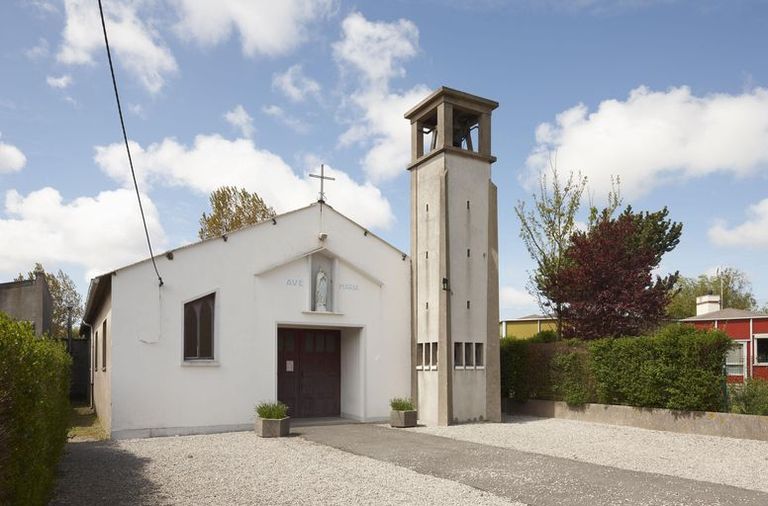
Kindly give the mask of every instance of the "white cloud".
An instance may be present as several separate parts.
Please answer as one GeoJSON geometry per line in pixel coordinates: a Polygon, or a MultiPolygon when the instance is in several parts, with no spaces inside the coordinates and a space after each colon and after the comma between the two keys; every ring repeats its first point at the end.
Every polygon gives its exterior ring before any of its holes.
{"type": "Polygon", "coordinates": [[[43,58],[48,56],[49,52],[49,46],[48,42],[45,38],[41,38],[38,40],[38,44],[24,51],[25,56],[29,59],[32,60],[43,58]]]}
{"type": "Polygon", "coordinates": [[[343,72],[352,72],[357,78],[357,89],[351,94],[350,103],[363,113],[340,137],[340,146],[347,146],[354,143],[366,145],[369,149],[362,162],[367,175],[373,181],[381,181],[395,177],[404,171],[410,156],[410,129],[403,117],[404,113],[428,94],[430,90],[425,85],[418,85],[404,92],[394,92],[390,90],[390,81],[405,74],[402,63],[418,54],[418,28],[411,21],[403,19],[391,23],[367,21],[361,13],[353,12],[342,22],[342,39],[334,44],[334,55],[343,72]]]}
{"type": "MultiPolygon", "coordinates": [[[[32,261],[47,264],[69,263],[85,267],[88,277],[110,271],[115,268],[148,256],[144,234],[138,211],[135,193],[128,189],[101,192],[96,197],[81,197],[66,203],[55,188],[46,187],[23,196],[15,190],[8,191],[5,196],[5,217],[0,217],[0,237],[14,248],[0,248],[0,272],[17,272],[26,270],[32,261]]],[[[147,196],[143,196],[143,203],[151,236],[157,247],[164,248],[165,234],[160,224],[155,206],[147,196]]]]}
{"type": "Polygon", "coordinates": [[[0,141],[0,174],[7,173],[18,172],[23,168],[27,161],[26,157],[20,149],[13,145],[0,141]]]}
{"type": "MultiPolygon", "coordinates": [[[[535,298],[529,293],[523,289],[516,288],[512,286],[502,286],[500,289],[500,309],[505,313],[528,313],[537,310],[537,303],[535,298]]],[[[515,315],[520,317],[520,314],[515,315]]]]}
{"type": "Polygon", "coordinates": [[[274,105],[269,105],[262,108],[262,112],[267,115],[274,118],[278,121],[287,126],[298,133],[307,133],[309,130],[309,125],[305,122],[287,113],[280,107],[273,104],[274,105]]]}
{"type": "Polygon", "coordinates": [[[335,10],[336,2],[332,0],[219,0],[215,2],[195,0],[170,0],[176,7],[180,18],[175,28],[177,33],[182,39],[193,40],[204,46],[212,46],[226,41],[235,29],[239,32],[243,54],[249,56],[260,54],[271,56],[278,56],[286,53],[297,47],[306,39],[308,25],[326,17],[335,10]]]}
{"type": "Polygon", "coordinates": [[[716,245],[721,246],[751,248],[768,248],[768,197],[749,207],[748,212],[748,219],[742,223],[736,226],[730,227],[724,222],[719,222],[709,229],[708,233],[710,241],[716,245]]]}
{"type": "Polygon", "coordinates": [[[716,94],[696,97],[687,86],[656,93],[643,86],[631,91],[626,101],[604,100],[592,114],[585,105],[581,104],[558,114],[554,122],[540,124],[536,131],[537,144],[527,159],[528,172],[522,177],[527,186],[533,184],[538,170],[547,170],[549,154],[555,152],[559,171],[579,171],[590,178],[590,187],[599,197],[610,189],[610,175],[620,175],[622,193],[630,198],[641,196],[670,181],[680,181],[722,172],[743,176],[768,168],[768,89],[758,88],[738,95],[716,94]]]}
{"type": "Polygon", "coordinates": [[[248,113],[242,105],[237,105],[234,109],[225,113],[224,117],[226,121],[239,130],[243,137],[252,137],[254,132],[253,119],[248,113]]]}
{"type": "Polygon", "coordinates": [[[272,87],[280,91],[290,99],[296,102],[302,101],[308,96],[319,96],[321,88],[318,82],[304,75],[302,66],[297,64],[292,66],[283,73],[277,73],[273,75],[272,87]]]}
{"type": "MultiPolygon", "coordinates": [[[[158,93],[165,84],[166,77],[177,72],[177,64],[169,49],[165,46],[151,24],[144,22],[138,12],[139,8],[148,3],[119,0],[105,3],[105,13],[111,49],[116,63],[125,67],[151,93],[158,93]]],[[[94,54],[104,54],[104,43],[97,3],[89,0],[65,0],[66,22],[63,34],[63,41],[57,56],[59,62],[73,65],[94,63],[94,54]]]]}
{"type": "Polygon", "coordinates": [[[59,77],[49,76],[46,77],[46,81],[48,85],[52,88],[60,89],[64,89],[68,87],[73,81],[71,75],[66,74],[59,77]]]}
{"type": "MultiPolygon", "coordinates": [[[[266,150],[257,148],[250,139],[229,140],[217,135],[198,135],[191,147],[169,138],[144,148],[131,140],[131,150],[141,187],[147,189],[153,185],[180,186],[205,194],[223,185],[239,186],[256,192],[280,213],[305,206],[317,199],[317,180],[308,177],[308,172],[298,174],[278,156],[266,150]]],[[[366,227],[388,228],[395,221],[390,205],[378,188],[369,183],[360,184],[341,171],[327,167],[329,174],[337,179],[327,190],[329,204],[366,227]]],[[[122,142],[110,145],[96,147],[95,161],[106,173],[126,186],[130,186],[130,175],[122,142]]]]}

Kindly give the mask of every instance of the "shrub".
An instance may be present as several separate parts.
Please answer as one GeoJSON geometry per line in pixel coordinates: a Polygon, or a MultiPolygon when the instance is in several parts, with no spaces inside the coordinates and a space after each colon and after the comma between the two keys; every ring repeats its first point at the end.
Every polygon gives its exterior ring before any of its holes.
{"type": "Polygon", "coordinates": [[[519,401],[523,401],[529,398],[528,386],[529,382],[527,376],[528,372],[528,359],[527,354],[528,342],[511,338],[507,338],[502,338],[500,342],[500,368],[501,390],[503,397],[510,397],[519,401]]]}
{"type": "Polygon", "coordinates": [[[288,406],[283,403],[278,401],[279,402],[261,402],[256,407],[256,412],[259,417],[263,419],[281,419],[286,417],[288,412],[288,406]]]}
{"type": "Polygon", "coordinates": [[[553,330],[543,330],[533,335],[527,342],[536,343],[548,343],[558,341],[558,337],[557,333],[553,330]]]}
{"type": "Polygon", "coordinates": [[[392,410],[397,411],[411,411],[415,410],[414,404],[410,398],[394,398],[390,400],[390,406],[392,410]]]}
{"type": "Polygon", "coordinates": [[[594,381],[590,371],[589,356],[587,349],[575,347],[565,349],[553,356],[551,366],[553,381],[553,390],[557,397],[570,405],[581,405],[594,401],[594,381]]]}
{"type": "Polygon", "coordinates": [[[52,340],[36,338],[30,324],[14,321],[0,312],[0,504],[46,504],[53,485],[56,467],[66,441],[70,413],[69,398],[69,387],[71,360],[63,345],[52,340]]]}
{"type": "Polygon", "coordinates": [[[745,381],[744,384],[733,388],[731,392],[731,411],[740,414],[762,415],[764,416],[768,415],[768,381],[761,379],[753,378],[745,381]]]}
{"type": "Polygon", "coordinates": [[[722,408],[723,363],[725,354],[733,343],[728,336],[718,330],[698,330],[690,326],[670,325],[651,336],[632,338],[604,339],[590,343],[589,348],[598,401],[603,403],[685,410],[716,411],[722,408]]]}

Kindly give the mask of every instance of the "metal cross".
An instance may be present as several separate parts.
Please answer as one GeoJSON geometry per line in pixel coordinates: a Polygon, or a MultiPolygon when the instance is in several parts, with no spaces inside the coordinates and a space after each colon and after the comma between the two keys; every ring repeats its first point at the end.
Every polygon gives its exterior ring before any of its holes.
{"type": "Polygon", "coordinates": [[[335,178],[326,176],[324,174],[324,164],[321,164],[321,171],[320,175],[315,174],[311,174],[308,176],[320,179],[320,191],[319,198],[318,202],[325,202],[324,181],[327,180],[335,181],[335,178]]]}

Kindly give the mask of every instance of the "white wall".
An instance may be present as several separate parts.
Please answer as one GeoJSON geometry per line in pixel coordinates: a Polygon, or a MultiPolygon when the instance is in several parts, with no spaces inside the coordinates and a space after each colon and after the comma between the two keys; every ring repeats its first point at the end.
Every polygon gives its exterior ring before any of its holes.
{"type": "MultiPolygon", "coordinates": [[[[408,395],[410,384],[410,265],[401,253],[332,210],[316,205],[278,217],[276,226],[269,222],[228,235],[228,240],[216,239],[175,251],[173,261],[161,256],[157,265],[166,284],[158,289],[150,264],[145,262],[118,271],[113,278],[113,371],[112,390],[113,406],[112,429],[116,436],[145,435],[149,428],[184,428],[187,433],[193,428],[242,428],[252,423],[255,402],[277,398],[276,343],[278,326],[295,325],[357,329],[360,363],[362,403],[348,383],[342,390],[342,407],[360,414],[363,420],[384,418],[389,414],[388,399],[408,395]],[[183,303],[216,291],[215,334],[215,362],[210,364],[184,363],[182,355],[183,303]],[[299,256],[323,245],[337,257],[333,288],[334,314],[310,313],[310,261],[299,256]],[[321,230],[329,235],[324,243],[317,238],[321,230]]],[[[356,368],[342,366],[342,378],[355,374],[356,368]]],[[[352,361],[349,347],[344,353],[343,364],[352,361]]],[[[354,342],[351,331],[345,333],[344,342],[354,342]]]]}
{"type": "Polygon", "coordinates": [[[93,402],[95,410],[103,427],[109,433],[111,426],[112,412],[111,403],[112,352],[111,348],[112,338],[111,297],[107,296],[101,308],[93,322],[88,322],[92,325],[91,334],[91,377],[93,381],[93,402]],[[103,333],[103,324],[106,320],[107,334],[105,341],[103,333]],[[106,346],[106,368],[103,360],[105,344],[106,346]],[[94,347],[97,333],[98,331],[98,348],[94,347]],[[98,365],[95,361],[94,352],[98,353],[98,365]]]}

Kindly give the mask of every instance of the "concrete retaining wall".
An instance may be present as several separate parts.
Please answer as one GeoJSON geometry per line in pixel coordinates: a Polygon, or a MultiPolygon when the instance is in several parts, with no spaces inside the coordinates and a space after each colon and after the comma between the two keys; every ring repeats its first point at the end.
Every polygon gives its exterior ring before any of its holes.
{"type": "Polygon", "coordinates": [[[578,407],[570,407],[565,402],[538,400],[530,400],[523,403],[511,401],[507,404],[509,414],[570,419],[574,420],[635,427],[654,430],[768,441],[768,416],[743,415],[726,413],[674,410],[598,404],[588,404],[578,407]]]}

